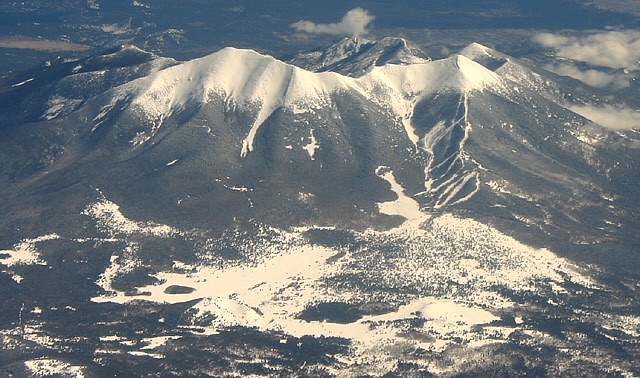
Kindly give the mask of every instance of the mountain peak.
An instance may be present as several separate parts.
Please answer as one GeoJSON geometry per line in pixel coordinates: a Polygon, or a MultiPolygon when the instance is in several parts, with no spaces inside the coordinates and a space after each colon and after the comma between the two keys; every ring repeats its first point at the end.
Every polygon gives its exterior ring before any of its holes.
{"type": "MultiPolygon", "coordinates": [[[[348,78],[336,73],[313,73],[263,54],[250,50],[228,47],[210,55],[171,67],[139,82],[133,87],[136,94],[132,104],[154,121],[161,121],[192,104],[205,104],[221,96],[226,105],[258,109],[248,135],[243,142],[242,157],[253,150],[255,137],[259,127],[277,108],[303,106],[299,111],[322,104],[328,95],[338,89],[346,86],[345,82],[348,78]]],[[[143,138],[142,143],[149,138],[143,138]]]]}
{"type": "Polygon", "coordinates": [[[454,90],[464,93],[489,87],[499,88],[503,87],[503,81],[497,74],[462,55],[454,55],[447,58],[419,64],[405,65],[396,65],[390,64],[376,68],[364,78],[373,78],[378,81],[384,82],[396,91],[410,97],[421,94],[431,93],[443,90],[454,90]]]}
{"type": "Polygon", "coordinates": [[[144,89],[135,102],[156,116],[169,115],[171,111],[192,100],[206,102],[210,94],[214,93],[223,94],[227,100],[232,99],[239,103],[261,102],[264,104],[273,102],[273,106],[283,106],[299,96],[329,92],[340,80],[340,75],[333,73],[326,73],[321,76],[251,50],[228,47],[213,54],[168,68],[147,79],[143,85],[144,89]]]}
{"type": "Polygon", "coordinates": [[[458,69],[465,81],[464,88],[475,89],[485,86],[492,83],[497,84],[501,83],[501,79],[497,75],[487,68],[463,55],[453,55],[450,59],[454,61],[454,64],[458,69]]]}
{"type": "Polygon", "coordinates": [[[471,59],[472,56],[490,55],[495,55],[495,51],[488,47],[476,42],[473,42],[468,45],[459,52],[459,54],[467,56],[471,59]]]}
{"type": "Polygon", "coordinates": [[[496,71],[511,61],[510,57],[486,46],[474,42],[470,44],[461,50],[460,50],[459,54],[464,56],[484,66],[493,71],[496,71]]]}
{"type": "Polygon", "coordinates": [[[332,71],[353,77],[359,77],[371,71],[374,67],[389,64],[413,64],[431,61],[428,53],[421,47],[403,38],[393,37],[386,37],[378,41],[374,41],[360,38],[346,38],[340,41],[311,52],[298,54],[288,62],[298,66],[316,72],[332,71]]]}
{"type": "Polygon", "coordinates": [[[121,44],[105,50],[98,55],[108,55],[120,53],[125,52],[131,52],[146,54],[155,56],[155,54],[144,50],[132,44],[128,44],[124,43],[126,44],[121,44]]]}
{"type": "Polygon", "coordinates": [[[400,37],[385,37],[376,43],[375,50],[381,54],[375,65],[394,64],[407,64],[424,63],[432,60],[431,59],[423,48],[412,42],[400,37]]]}

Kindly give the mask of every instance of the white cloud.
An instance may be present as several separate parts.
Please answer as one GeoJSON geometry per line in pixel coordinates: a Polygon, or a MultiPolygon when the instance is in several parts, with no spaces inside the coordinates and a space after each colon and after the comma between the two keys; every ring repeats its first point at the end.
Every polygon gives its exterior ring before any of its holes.
{"type": "Polygon", "coordinates": [[[544,68],[557,74],[574,78],[594,87],[601,88],[610,86],[616,89],[620,89],[629,87],[631,78],[629,76],[620,74],[610,74],[600,71],[591,69],[587,70],[581,70],[575,66],[564,64],[559,64],[557,65],[546,65],[544,68]]]}
{"type": "Polygon", "coordinates": [[[630,30],[628,31],[611,31],[593,34],[586,36],[565,36],[548,33],[542,33],[533,37],[533,41],[543,46],[553,49],[558,56],[586,62],[595,65],[619,69],[637,70],[640,69],[640,30],[630,30]]]}
{"type": "Polygon", "coordinates": [[[361,35],[366,34],[368,25],[373,21],[375,17],[371,15],[365,10],[361,8],[356,8],[347,12],[339,23],[331,23],[327,24],[315,23],[311,21],[302,20],[292,24],[291,26],[298,31],[315,34],[347,35],[357,37],[361,35]]]}
{"type": "Polygon", "coordinates": [[[583,106],[568,106],[568,109],[604,127],[616,130],[624,130],[640,127],[640,111],[627,108],[620,108],[610,105],[606,105],[603,107],[585,105],[583,106]]]}

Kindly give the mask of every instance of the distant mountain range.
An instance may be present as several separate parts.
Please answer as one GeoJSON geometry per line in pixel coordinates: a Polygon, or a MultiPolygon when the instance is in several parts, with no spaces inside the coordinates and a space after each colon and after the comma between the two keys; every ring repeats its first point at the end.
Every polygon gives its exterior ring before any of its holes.
{"type": "MultiPolygon", "coordinates": [[[[490,366],[477,361],[468,366],[439,360],[459,347],[479,352],[484,346],[504,357],[514,351],[528,362],[505,361],[497,373],[585,373],[559,356],[547,367],[527,345],[544,345],[549,351],[588,345],[604,352],[593,368],[596,373],[614,361],[619,372],[638,372],[632,356],[638,317],[636,309],[611,310],[637,296],[640,191],[640,134],[637,129],[613,132],[570,110],[572,104],[595,104],[608,94],[474,43],[445,59],[432,59],[430,53],[401,37],[378,40],[347,39],[284,62],[251,50],[228,48],[195,60],[180,63],[127,45],[80,60],[51,62],[5,79],[0,85],[0,197],[0,262],[8,289],[0,291],[7,305],[2,314],[5,344],[25,322],[25,302],[30,306],[31,322],[62,339],[72,334],[53,313],[66,306],[84,310],[83,343],[88,343],[82,369],[99,372],[115,363],[114,355],[127,354],[121,373],[132,373],[136,358],[175,358],[188,338],[211,338],[234,327],[247,327],[271,341],[275,331],[284,349],[289,338],[315,337],[317,350],[332,349],[329,359],[304,365],[300,355],[275,370],[303,374],[372,374],[420,372],[479,373],[490,366]],[[166,337],[159,346],[127,334],[128,326],[104,329],[92,317],[111,319],[122,310],[147,312],[132,318],[145,337],[166,337]],[[576,336],[578,323],[589,337],[582,343],[555,335],[554,327],[576,336]],[[374,359],[376,349],[390,342],[412,351],[382,352],[384,363],[374,359]],[[166,313],[160,325],[146,325],[148,314],[166,313]],[[567,323],[553,326],[548,310],[558,312],[567,323]],[[341,327],[361,327],[366,341],[341,327]],[[163,356],[162,345],[181,339],[163,356]],[[588,321],[575,315],[581,311],[594,318],[588,321]],[[349,342],[324,340],[321,336],[340,338],[349,342]],[[580,295],[588,292],[593,304],[580,295]]],[[[216,350],[234,363],[211,374],[244,372],[233,358],[216,350]]],[[[17,355],[31,342],[22,332],[17,355]]],[[[254,356],[250,366],[265,368],[269,364],[254,356]]],[[[38,343],[39,350],[57,351],[60,346],[38,343]]],[[[586,358],[579,350],[565,359],[586,358]]],[[[168,361],[165,372],[182,365],[168,361]]]]}

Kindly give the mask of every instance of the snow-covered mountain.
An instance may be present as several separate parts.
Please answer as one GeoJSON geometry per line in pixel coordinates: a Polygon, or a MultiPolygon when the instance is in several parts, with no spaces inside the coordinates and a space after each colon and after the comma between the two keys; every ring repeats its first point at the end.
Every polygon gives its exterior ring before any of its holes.
{"type": "Polygon", "coordinates": [[[0,335],[3,345],[21,328],[17,343],[55,351],[41,337],[72,340],[65,350],[84,350],[81,361],[98,372],[115,368],[118,354],[128,367],[138,358],[165,359],[167,371],[179,366],[194,374],[201,368],[215,376],[272,367],[283,374],[369,375],[435,373],[479,373],[491,367],[480,358],[485,352],[505,358],[515,353],[523,362],[506,361],[492,373],[585,373],[576,360],[588,358],[587,350],[598,349],[595,371],[635,372],[634,362],[618,353],[634,354],[639,317],[634,309],[618,310],[637,297],[637,253],[639,137],[637,130],[612,132],[569,110],[568,99],[585,102],[597,94],[565,79],[475,43],[445,59],[431,60],[421,48],[403,39],[388,38],[376,42],[350,38],[286,62],[249,50],[227,48],[194,61],[176,62],[127,46],[75,62],[57,62],[4,80],[0,94],[3,114],[0,132],[1,172],[0,261],[5,288],[0,293],[7,304],[0,316],[15,327],[0,335]],[[182,366],[183,354],[195,359],[194,345],[213,343],[225,363],[182,366]],[[59,322],[61,310],[82,313],[81,327],[71,330],[59,322]],[[233,348],[253,338],[245,371],[233,348]],[[551,354],[571,349],[548,364],[527,348],[540,348],[551,354]],[[124,311],[135,329],[111,322],[124,311]],[[476,362],[455,361],[454,353],[462,353],[476,362]],[[274,360],[264,359],[268,350],[275,351],[274,360]],[[46,284],[61,281],[59,290],[46,284]]]}
{"type": "MultiPolygon", "coordinates": [[[[56,85],[82,80],[95,81],[103,93],[81,99],[59,101],[43,96],[50,108],[42,109],[34,130],[42,129],[43,146],[33,149],[34,140],[25,139],[21,128],[7,127],[5,131],[14,140],[4,148],[6,156],[5,174],[8,180],[76,165],[69,160],[108,156],[115,161],[109,168],[126,175],[149,166],[161,167],[176,159],[180,169],[173,165],[148,172],[156,181],[172,183],[149,191],[147,182],[111,181],[98,185],[125,185],[116,191],[128,197],[125,187],[141,185],[134,193],[148,192],[153,203],[157,194],[188,219],[193,212],[182,198],[201,198],[193,205],[203,212],[218,201],[243,203],[233,207],[245,217],[272,217],[271,205],[282,202],[272,196],[278,192],[302,219],[331,223],[361,219],[362,210],[377,220],[376,203],[393,195],[375,172],[378,166],[388,166],[395,172],[401,185],[426,208],[436,211],[457,206],[478,216],[536,228],[564,239],[602,241],[614,236],[602,220],[620,225],[615,232],[634,226],[635,219],[622,220],[611,198],[633,197],[615,193],[634,165],[633,149],[624,148],[638,138],[634,132],[611,133],[566,109],[560,83],[506,56],[473,43],[458,55],[435,61],[405,59],[401,64],[377,65],[371,60],[367,73],[355,78],[334,72],[312,72],[252,51],[228,48],[200,59],[178,64],[157,58],[144,57],[144,66],[122,71],[140,73],[142,77],[123,83],[117,80],[99,81],[106,70],[89,70],[84,62],[73,63],[78,72],[55,80],[56,85]],[[246,188],[251,193],[230,201],[227,187],[246,188]],[[202,198],[203,182],[213,182],[214,199],[202,198]],[[594,204],[604,210],[595,215],[580,213],[594,204]],[[299,200],[304,192],[314,197],[312,204],[299,200]],[[184,176],[178,189],[169,177],[184,176]],[[611,146],[622,146],[623,151],[611,152],[611,146]],[[194,167],[203,164],[209,167],[205,172],[194,167]],[[621,153],[630,155],[628,159],[616,159],[621,153]],[[25,154],[19,161],[8,157],[25,154]],[[268,201],[252,200],[266,195],[268,201]],[[216,182],[229,176],[227,184],[216,182]]],[[[367,56],[388,56],[384,47],[409,44],[402,39],[387,39],[368,45],[367,56]]],[[[365,47],[357,40],[346,40],[337,45],[345,52],[352,43],[358,57],[365,47]]],[[[13,92],[29,90],[20,85],[9,89],[6,97],[17,98],[13,92]]],[[[142,200],[140,212],[155,208],[142,200]]],[[[127,56],[144,54],[128,47],[127,56]]],[[[83,91],[100,91],[88,83],[83,91]]],[[[91,168],[87,176],[105,168],[91,168]]],[[[34,78],[35,91],[43,91],[34,78]]],[[[228,220],[240,215],[228,213],[228,220]]]]}

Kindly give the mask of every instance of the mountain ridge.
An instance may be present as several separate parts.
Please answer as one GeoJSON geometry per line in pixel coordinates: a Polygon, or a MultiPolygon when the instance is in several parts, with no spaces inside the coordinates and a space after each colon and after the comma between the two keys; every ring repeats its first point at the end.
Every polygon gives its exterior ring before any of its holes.
{"type": "Polygon", "coordinates": [[[241,106],[245,104],[256,104],[260,109],[242,149],[242,157],[254,149],[253,140],[260,125],[279,107],[291,108],[295,112],[323,104],[332,93],[342,90],[354,90],[374,98],[373,90],[386,90],[392,98],[399,99],[398,107],[399,116],[411,111],[401,99],[440,90],[456,90],[463,91],[480,90],[490,83],[496,86],[504,86],[495,74],[461,55],[437,61],[408,65],[386,65],[373,68],[371,72],[358,78],[351,78],[332,72],[314,73],[249,50],[227,48],[203,58],[174,66],[155,75],[146,83],[142,93],[134,95],[133,106],[139,107],[153,120],[160,120],[169,116],[177,109],[191,102],[208,103],[210,93],[223,94],[226,102],[241,106]],[[225,67],[242,67],[243,72],[225,72],[225,67]]]}
{"type": "MultiPolygon", "coordinates": [[[[151,151],[164,149],[180,156],[196,156],[212,168],[209,178],[236,177],[239,181],[226,187],[258,188],[253,170],[262,170],[284,182],[297,176],[295,170],[309,172],[320,169],[349,183],[345,190],[358,192],[363,189],[349,175],[362,178],[384,198],[376,171],[378,166],[389,166],[395,173],[400,184],[426,208],[437,211],[449,208],[469,211],[467,205],[484,207],[480,202],[467,200],[482,193],[492,193],[488,200],[504,199],[509,184],[497,184],[510,175],[507,154],[521,154],[538,163],[540,168],[519,158],[520,181],[531,183],[526,174],[544,178],[540,183],[550,183],[546,190],[552,194],[561,189],[563,193],[615,192],[602,178],[586,186],[583,171],[602,177],[591,165],[603,166],[605,159],[589,159],[588,155],[600,156],[614,134],[602,129],[596,132],[586,119],[569,111],[546,92],[536,93],[538,87],[528,85],[528,77],[542,74],[526,72],[526,66],[506,73],[500,70],[506,64],[521,64],[514,59],[477,44],[471,44],[459,54],[433,61],[373,66],[363,76],[353,77],[334,72],[311,72],[251,50],[227,48],[199,59],[180,63],[175,62],[123,84],[117,82],[103,94],[83,100],[81,107],[34,124],[43,131],[41,152],[25,155],[26,147],[9,146],[6,150],[33,162],[19,169],[34,169],[42,176],[74,164],[82,155],[113,156],[121,165],[132,158],[153,161],[162,158],[151,151]],[[186,138],[193,151],[167,145],[174,135],[186,138]],[[509,78],[515,72],[523,72],[526,80],[519,84],[509,78]],[[195,139],[195,130],[207,130],[205,139],[195,139]],[[509,148],[494,144],[499,137],[508,143],[509,148]],[[574,175],[575,183],[566,180],[563,175],[574,175]],[[566,170],[560,169],[567,160],[571,161],[566,170]],[[504,152],[498,157],[491,149],[504,152]],[[419,165],[421,172],[411,171],[419,165]],[[488,55],[493,61],[481,60],[488,55]],[[499,123],[491,114],[501,117],[499,123]],[[558,146],[560,142],[572,148],[558,146]]],[[[508,196],[527,198],[545,198],[547,193],[516,185],[508,196]]],[[[301,202],[297,206],[305,214],[325,213],[321,208],[301,202]]],[[[527,218],[520,210],[507,211],[498,218],[517,220],[527,218]]],[[[537,215],[536,225],[544,230],[549,219],[537,215]]],[[[256,211],[255,201],[249,200],[246,216],[256,211]]],[[[369,213],[376,214],[375,201],[366,200],[369,213]]],[[[12,139],[29,143],[18,129],[12,139]]],[[[190,164],[183,159],[170,158],[178,163],[170,169],[190,164]]],[[[316,192],[316,200],[330,205],[329,194],[324,199],[316,192]]],[[[145,55],[134,48],[123,47],[122,51],[145,55]]],[[[562,210],[557,217],[576,218],[562,210]]],[[[5,174],[12,175],[11,164],[5,164],[5,174]]],[[[300,201],[291,197],[286,207],[300,201]]],[[[611,172],[622,172],[622,168],[607,168],[611,172]]]]}

